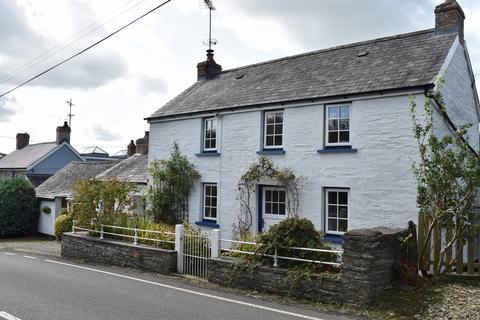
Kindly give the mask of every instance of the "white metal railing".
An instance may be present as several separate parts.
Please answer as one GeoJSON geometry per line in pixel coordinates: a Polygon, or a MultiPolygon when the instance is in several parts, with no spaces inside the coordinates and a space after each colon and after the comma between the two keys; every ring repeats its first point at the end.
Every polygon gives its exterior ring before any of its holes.
{"type": "MultiPolygon", "coordinates": [[[[262,256],[273,258],[273,266],[278,267],[278,259],[297,261],[306,262],[311,262],[311,263],[327,265],[335,267],[340,267],[341,263],[336,262],[322,261],[291,257],[283,256],[278,255],[278,251],[276,247],[273,255],[267,254],[262,254],[262,256]]],[[[286,247],[283,249],[289,249],[293,250],[314,252],[336,254],[340,261],[343,253],[343,250],[323,249],[313,248],[295,247],[286,247]]],[[[246,241],[233,240],[229,239],[219,239],[220,242],[224,242],[234,244],[244,244],[249,245],[260,246],[261,244],[256,242],[246,241]]],[[[252,255],[256,254],[256,252],[235,249],[222,247],[220,244],[220,251],[239,253],[243,254],[252,255]]]]}
{"type": "Polygon", "coordinates": [[[91,232],[92,233],[99,234],[99,239],[104,239],[104,235],[108,235],[123,238],[132,239],[134,245],[138,245],[138,240],[151,241],[155,242],[168,243],[175,244],[175,233],[171,232],[153,230],[139,229],[136,227],[133,228],[100,224],[100,230],[96,229],[77,226],[75,220],[73,220],[72,225],[72,233],[79,231],[91,232]],[[173,240],[162,239],[147,237],[146,238],[145,234],[158,234],[166,236],[173,236],[173,240]],[[105,227],[107,230],[111,229],[132,231],[134,233],[132,235],[107,231],[105,231],[105,227]],[[140,236],[139,233],[144,233],[140,236]]]}

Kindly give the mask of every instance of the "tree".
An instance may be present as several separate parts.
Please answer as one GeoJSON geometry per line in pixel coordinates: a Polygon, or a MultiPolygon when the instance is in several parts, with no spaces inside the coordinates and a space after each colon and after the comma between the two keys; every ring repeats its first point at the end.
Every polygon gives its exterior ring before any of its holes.
{"type": "Polygon", "coordinates": [[[191,190],[200,178],[200,175],[193,165],[188,160],[185,156],[181,155],[179,149],[178,145],[174,143],[170,158],[165,160],[156,160],[151,163],[149,170],[152,177],[152,186],[149,191],[149,214],[154,218],[155,222],[161,222],[169,224],[175,224],[187,218],[186,214],[188,211],[188,197],[191,190]]]}
{"type": "Polygon", "coordinates": [[[38,220],[39,210],[34,188],[29,181],[24,178],[15,178],[0,182],[0,237],[9,237],[32,234],[36,232],[38,220]]]}
{"type": "Polygon", "coordinates": [[[113,224],[126,215],[127,211],[131,209],[133,205],[132,193],[136,191],[136,185],[133,183],[120,181],[115,178],[105,181],[101,181],[95,178],[91,180],[79,179],[74,186],[74,198],[72,203],[73,209],[74,219],[83,225],[89,225],[92,221],[97,224],[113,224]]]}
{"type": "Polygon", "coordinates": [[[411,99],[411,110],[414,136],[418,143],[419,159],[412,166],[417,182],[417,204],[419,208],[420,222],[419,232],[423,232],[424,241],[419,249],[419,267],[423,274],[427,274],[430,255],[430,243],[439,246],[441,238],[441,229],[454,226],[451,238],[447,242],[443,249],[437,248],[436,252],[441,252],[434,260],[439,262],[433,266],[433,273],[436,277],[441,271],[441,263],[446,252],[457,241],[468,239],[472,226],[472,207],[480,180],[479,159],[468,143],[467,131],[471,125],[466,124],[457,128],[451,135],[447,135],[440,138],[433,134],[433,121],[434,103],[438,106],[441,115],[446,117],[444,102],[438,90],[428,95],[424,103],[425,119],[421,122],[417,117],[417,106],[415,100],[411,99]]]}

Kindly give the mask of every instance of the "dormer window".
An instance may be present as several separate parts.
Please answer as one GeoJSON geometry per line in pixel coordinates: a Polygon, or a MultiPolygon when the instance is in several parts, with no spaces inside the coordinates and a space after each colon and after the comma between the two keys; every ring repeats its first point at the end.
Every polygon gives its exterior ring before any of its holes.
{"type": "Polygon", "coordinates": [[[326,146],[350,146],[350,105],[328,105],[326,108],[326,117],[325,130],[326,136],[325,140],[326,142],[326,146]]]}
{"type": "Polygon", "coordinates": [[[204,121],[203,147],[203,152],[216,152],[217,150],[217,142],[216,135],[217,123],[217,119],[215,118],[206,118],[204,121]]]}

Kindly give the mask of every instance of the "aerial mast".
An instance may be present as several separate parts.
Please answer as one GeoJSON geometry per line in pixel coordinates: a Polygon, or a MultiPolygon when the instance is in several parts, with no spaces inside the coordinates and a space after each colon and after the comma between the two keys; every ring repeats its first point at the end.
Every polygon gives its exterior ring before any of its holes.
{"type": "Polygon", "coordinates": [[[69,114],[66,115],[69,117],[69,126],[71,129],[71,120],[73,116],[74,116],[76,115],[72,114],[72,108],[74,105],[71,98],[70,99],[66,101],[66,102],[69,107],[69,114]]]}
{"type": "Polygon", "coordinates": [[[205,5],[208,10],[209,8],[209,37],[207,42],[204,42],[204,45],[208,45],[209,51],[213,50],[212,49],[212,45],[216,45],[218,40],[212,39],[212,11],[216,9],[213,4],[211,0],[203,0],[205,5]]]}

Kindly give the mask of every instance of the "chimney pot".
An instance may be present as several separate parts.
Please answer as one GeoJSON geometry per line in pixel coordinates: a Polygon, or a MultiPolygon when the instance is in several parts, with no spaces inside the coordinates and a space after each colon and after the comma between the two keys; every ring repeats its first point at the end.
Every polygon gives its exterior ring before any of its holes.
{"type": "Polygon", "coordinates": [[[19,150],[29,145],[29,139],[30,137],[28,133],[17,133],[16,136],[16,149],[19,150]]]}
{"type": "Polygon", "coordinates": [[[127,156],[129,157],[135,154],[136,152],[136,146],[133,140],[131,140],[129,145],[127,147],[127,156]]]}
{"type": "Polygon", "coordinates": [[[435,9],[435,34],[438,35],[453,33],[457,33],[459,37],[460,42],[463,43],[464,41],[464,25],[465,15],[461,7],[456,0],[446,0],[445,2],[439,5],[435,9]]]}
{"type": "Polygon", "coordinates": [[[63,125],[64,126],[58,126],[56,129],[56,144],[59,145],[66,141],[69,143],[70,143],[70,136],[71,130],[66,121],[65,121],[63,125]]]}
{"type": "Polygon", "coordinates": [[[222,69],[221,65],[217,64],[213,58],[214,54],[213,55],[214,50],[210,49],[208,50],[207,51],[207,57],[206,61],[202,62],[197,65],[197,80],[206,80],[211,79],[222,71],[222,69]]]}
{"type": "Polygon", "coordinates": [[[142,154],[148,154],[149,144],[149,131],[145,131],[144,137],[136,140],[136,152],[142,154]]]}

